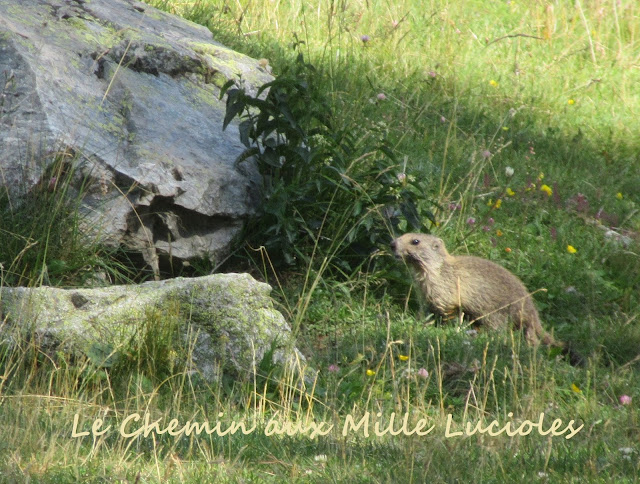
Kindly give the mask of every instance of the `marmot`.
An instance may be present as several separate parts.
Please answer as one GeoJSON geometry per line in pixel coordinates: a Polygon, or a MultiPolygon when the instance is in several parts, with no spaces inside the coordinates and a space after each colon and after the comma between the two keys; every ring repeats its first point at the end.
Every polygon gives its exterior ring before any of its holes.
{"type": "Polygon", "coordinates": [[[460,310],[478,322],[491,329],[506,328],[509,320],[519,329],[523,329],[527,341],[535,346],[541,340],[544,344],[563,347],[561,343],[557,342],[542,328],[537,311],[530,295],[523,283],[514,275],[506,269],[491,261],[473,256],[453,256],[448,253],[442,240],[434,236],[422,234],[408,233],[392,241],[391,247],[397,258],[402,258],[411,268],[416,282],[422,292],[427,303],[437,312],[444,316],[451,316],[460,310]]]}

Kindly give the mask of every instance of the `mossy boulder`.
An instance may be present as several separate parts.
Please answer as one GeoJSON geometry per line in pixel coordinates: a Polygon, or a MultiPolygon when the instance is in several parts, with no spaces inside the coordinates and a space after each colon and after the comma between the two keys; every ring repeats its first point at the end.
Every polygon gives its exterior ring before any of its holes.
{"type": "Polygon", "coordinates": [[[200,372],[207,381],[216,381],[223,372],[238,378],[251,375],[266,355],[272,355],[272,363],[293,365],[304,360],[294,345],[290,329],[280,312],[275,309],[270,297],[271,287],[245,274],[217,274],[198,278],[180,278],[129,285],[87,289],[31,288],[0,288],[0,341],[16,343],[28,339],[34,341],[42,351],[54,357],[59,353],[89,357],[95,364],[108,366],[114,355],[125,352],[133,352],[150,337],[172,338],[176,341],[163,342],[168,346],[182,349],[177,356],[187,367],[200,372]]]}

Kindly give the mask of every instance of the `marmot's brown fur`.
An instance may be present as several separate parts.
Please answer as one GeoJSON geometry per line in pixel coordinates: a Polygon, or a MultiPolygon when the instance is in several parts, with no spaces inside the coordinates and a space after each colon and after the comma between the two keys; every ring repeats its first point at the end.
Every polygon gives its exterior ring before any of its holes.
{"type": "Polygon", "coordinates": [[[391,245],[396,257],[404,259],[413,271],[415,280],[430,307],[444,316],[450,316],[461,310],[472,319],[491,329],[505,328],[510,320],[517,329],[522,329],[528,342],[535,345],[541,341],[545,344],[556,346],[563,346],[543,330],[531,296],[521,281],[506,269],[488,260],[471,256],[453,256],[448,253],[442,240],[434,236],[422,234],[408,233],[392,241],[391,245]]]}

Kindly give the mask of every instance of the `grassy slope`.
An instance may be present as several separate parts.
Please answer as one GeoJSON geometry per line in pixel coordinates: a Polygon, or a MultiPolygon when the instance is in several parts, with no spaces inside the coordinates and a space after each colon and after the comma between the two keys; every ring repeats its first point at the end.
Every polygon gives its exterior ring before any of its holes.
{"type": "Polygon", "coordinates": [[[48,369],[46,360],[36,373],[30,355],[4,354],[3,368],[20,367],[19,377],[0,381],[0,429],[9,437],[0,444],[4,477],[63,482],[111,475],[134,482],[139,474],[146,481],[220,480],[397,482],[448,481],[519,482],[523,480],[624,482],[638,479],[638,380],[640,267],[637,242],[626,248],[608,239],[599,225],[614,225],[633,239],[640,230],[640,140],[636,121],[640,102],[640,9],[634,1],[557,2],[552,11],[546,3],[464,1],[322,1],[200,2],[192,3],[164,1],[163,6],[214,28],[218,39],[258,57],[268,57],[276,74],[294,55],[288,46],[296,33],[305,42],[306,56],[319,68],[326,90],[344,126],[372,126],[383,122],[408,174],[430,180],[440,226],[433,229],[458,253],[470,252],[497,260],[521,276],[530,288],[547,288],[535,296],[547,327],[590,357],[585,368],[573,368],[519,342],[519,335],[468,335],[461,327],[426,327],[395,300],[368,291],[385,283],[364,275],[340,282],[322,279],[310,295],[284,285],[282,300],[291,317],[301,322],[301,345],[320,373],[305,406],[295,402],[295,382],[274,374],[280,384],[256,391],[262,398],[260,416],[276,412],[298,422],[307,414],[319,421],[344,421],[347,414],[406,412],[437,425],[428,437],[342,437],[337,431],[322,439],[265,437],[257,433],[246,437],[140,440],[127,448],[128,441],[113,436],[100,442],[91,457],[91,441],[69,438],[73,414],[82,408],[86,426],[107,407],[119,409],[119,418],[149,406],[157,417],[204,420],[221,411],[235,420],[252,417],[253,388],[209,389],[180,376],[161,383],[136,371],[127,384],[111,382],[101,370],[48,369]],[[443,426],[448,412],[458,421],[510,421],[509,411],[518,419],[577,419],[586,427],[571,440],[539,436],[445,438],[443,426]],[[632,405],[621,406],[619,397],[632,396],[632,405]],[[550,196],[540,190],[543,184],[553,189],[550,196]],[[309,306],[295,304],[309,295],[309,306]]]}

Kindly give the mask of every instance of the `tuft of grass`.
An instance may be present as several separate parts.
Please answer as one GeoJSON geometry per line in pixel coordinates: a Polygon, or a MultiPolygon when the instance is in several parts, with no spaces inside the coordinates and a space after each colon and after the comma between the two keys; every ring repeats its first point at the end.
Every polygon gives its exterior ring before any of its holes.
{"type": "Polygon", "coordinates": [[[47,168],[43,171],[39,182],[22,195],[16,195],[12,187],[4,186],[0,189],[0,285],[11,286],[38,286],[42,285],[65,286],[95,285],[131,281],[135,276],[135,271],[127,259],[124,250],[107,247],[87,234],[88,228],[81,209],[81,202],[87,188],[78,168],[78,155],[66,148],[50,153],[51,159],[40,160],[47,168]]]}

